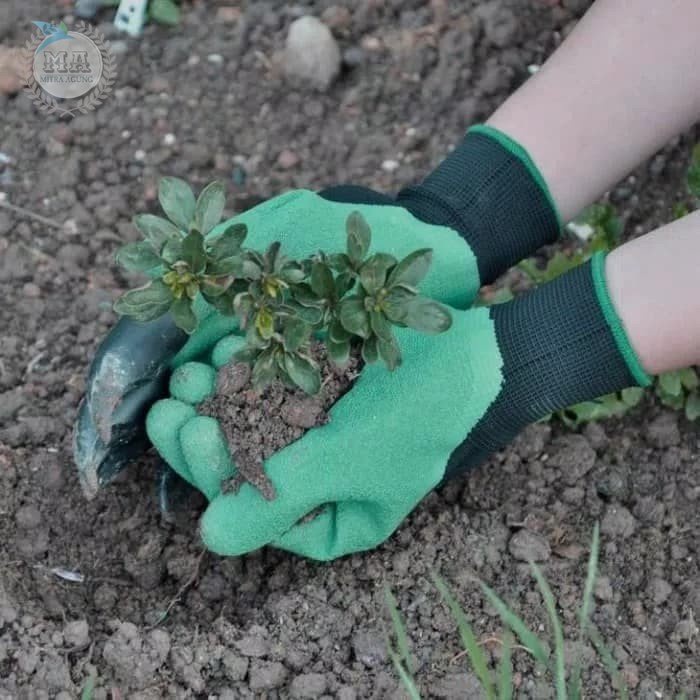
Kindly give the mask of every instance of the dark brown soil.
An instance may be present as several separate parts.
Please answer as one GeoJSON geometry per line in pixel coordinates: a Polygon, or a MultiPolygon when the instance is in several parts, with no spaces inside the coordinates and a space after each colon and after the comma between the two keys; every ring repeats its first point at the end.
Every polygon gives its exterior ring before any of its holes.
{"type": "MultiPolygon", "coordinates": [[[[99,24],[117,44],[119,71],[114,93],[97,111],[66,123],[39,112],[26,96],[0,97],[0,150],[12,161],[0,164],[0,191],[14,204],[68,225],[62,231],[0,208],[0,547],[0,699],[77,698],[89,675],[96,676],[95,700],[287,698],[404,698],[385,648],[384,585],[393,588],[405,619],[419,684],[426,698],[478,698],[456,628],[429,578],[433,569],[445,577],[483,640],[502,634],[501,624],[473,579],[480,577],[507,599],[534,629],[547,629],[547,616],[523,556],[536,554],[554,592],[568,638],[574,638],[593,523],[602,522],[601,562],[594,619],[622,667],[635,699],[697,698],[700,685],[700,435],[696,426],[649,400],[624,418],[571,433],[556,425],[535,425],[473,473],[428,496],[387,543],[371,552],[320,565],[270,548],[234,560],[201,554],[195,519],[183,528],[161,518],[156,493],[158,460],[150,453],[92,501],[85,502],[70,458],[70,433],[91,355],[115,319],[110,303],[137,280],[124,278],[114,264],[115,249],[138,235],[129,222],[133,212],[156,210],[155,184],[161,175],[180,174],[200,186],[217,177],[227,181],[230,204],[238,210],[287,189],[353,182],[391,193],[423,176],[457,142],[466,126],[487,116],[556,47],[588,5],[587,0],[460,0],[335,0],[264,1],[188,3],[180,31],[150,26],[139,41],[113,35],[104,13],[99,24]],[[273,68],[290,22],[303,12],[330,17],[345,60],[344,72],[327,93],[291,89],[273,68]],[[240,9],[226,22],[216,12],[225,3],[240,9]]],[[[683,176],[696,132],[676,139],[608,194],[624,216],[626,236],[640,235],[669,220],[673,203],[684,196],[683,176]]],[[[60,4],[49,0],[0,1],[0,43],[22,46],[37,20],[62,19],[60,4]]],[[[522,651],[514,653],[518,698],[553,698],[551,686],[522,651]]],[[[614,698],[600,661],[585,647],[585,697],[614,698]]],[[[498,644],[484,645],[495,657],[498,644]]]]}
{"type": "Polygon", "coordinates": [[[356,355],[351,356],[347,366],[341,369],[333,365],[328,359],[324,348],[319,342],[311,347],[311,355],[320,367],[322,380],[322,389],[316,396],[309,396],[301,390],[287,387],[279,380],[260,391],[253,388],[250,366],[239,363],[230,363],[219,369],[216,394],[198,406],[198,413],[216,418],[221,426],[229,446],[230,453],[237,466],[238,474],[224,484],[224,491],[237,491],[241,484],[247,482],[258,488],[266,499],[271,500],[276,497],[274,486],[264,472],[263,461],[298,439],[311,428],[325,424],[329,421],[328,409],[349,390],[358,373],[360,362],[356,355]]]}

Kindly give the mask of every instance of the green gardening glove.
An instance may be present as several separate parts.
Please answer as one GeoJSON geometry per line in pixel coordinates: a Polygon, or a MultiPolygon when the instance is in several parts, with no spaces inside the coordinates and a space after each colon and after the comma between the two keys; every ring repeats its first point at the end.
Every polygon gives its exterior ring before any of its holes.
{"type": "Polygon", "coordinates": [[[351,390],[331,408],[329,424],[310,431],[267,461],[264,467],[276,490],[277,499],[267,502],[255,488],[245,483],[236,494],[220,494],[220,482],[236,473],[217,421],[197,415],[194,405],[214,391],[215,369],[227,361],[243,341],[235,335],[220,340],[212,354],[212,364],[185,363],[171,378],[172,397],[154,404],[146,422],[150,439],[169,464],[210,499],[200,529],[206,546],[219,554],[240,555],[268,544],[322,561],[374,547],[389,537],[419,501],[442,481],[476,465],[505,444],[528,423],[560,407],[648,381],[635,356],[606,293],[603,256],[517,300],[489,309],[453,310],[453,327],[443,335],[427,337],[405,330],[397,334],[405,360],[393,374],[380,366],[366,366],[351,390]],[[299,522],[321,507],[311,521],[299,522]]]}

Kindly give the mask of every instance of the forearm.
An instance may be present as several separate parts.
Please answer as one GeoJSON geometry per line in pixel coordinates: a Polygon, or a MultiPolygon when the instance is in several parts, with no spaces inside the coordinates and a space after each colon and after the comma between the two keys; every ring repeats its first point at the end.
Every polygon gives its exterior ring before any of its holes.
{"type": "Polygon", "coordinates": [[[700,27],[700,3],[695,0],[598,0],[565,41],[540,70],[503,104],[487,123],[507,134],[527,150],[543,175],[564,220],[569,220],[670,139],[691,125],[700,116],[700,72],[698,68],[698,31],[700,27]]]}
{"type": "Polygon", "coordinates": [[[700,211],[623,245],[608,256],[606,263],[606,276],[610,296],[642,365],[649,374],[656,374],[700,363],[700,211]]]}

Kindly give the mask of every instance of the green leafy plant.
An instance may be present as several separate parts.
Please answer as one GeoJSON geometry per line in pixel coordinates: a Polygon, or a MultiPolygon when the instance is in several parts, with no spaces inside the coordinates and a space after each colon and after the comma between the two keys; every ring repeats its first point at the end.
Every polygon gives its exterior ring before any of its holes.
{"type": "MultiPolygon", "coordinates": [[[[527,625],[487,584],[481,583],[483,595],[497,612],[508,631],[503,635],[500,661],[496,669],[490,668],[487,657],[466,615],[443,580],[433,573],[434,583],[456,622],[467,658],[479,682],[487,700],[510,700],[513,696],[512,653],[517,649],[524,650],[532,656],[537,666],[551,677],[557,700],[580,700],[583,696],[580,656],[574,659],[567,675],[563,627],[557,611],[554,595],[539,567],[531,562],[531,569],[544,603],[549,618],[552,638],[547,645],[527,625]],[[512,643],[515,637],[521,643],[518,648],[512,643]]],[[[628,697],[627,687],[618,669],[618,665],[591,619],[593,607],[593,591],[597,574],[599,550],[599,528],[596,524],[593,534],[582,601],[578,616],[579,620],[578,639],[579,644],[590,642],[598,653],[617,691],[617,696],[623,700],[628,697]]],[[[414,700],[420,700],[419,686],[413,677],[408,637],[394,597],[388,590],[386,599],[396,643],[395,647],[389,641],[389,653],[395,668],[409,696],[414,700]]]]}
{"type": "Polygon", "coordinates": [[[283,255],[280,242],[274,242],[263,252],[242,247],[248,231],[245,225],[235,223],[216,235],[209,235],[221,219],[225,202],[224,187],[216,181],[205,187],[197,199],[186,182],[176,178],[162,179],[158,197],[167,219],[148,214],[136,216],[134,222],[145,240],[127,244],[117,253],[117,261],[128,271],[148,274],[153,278],[145,285],[126,293],[114,304],[116,312],[146,323],[170,312],[176,324],[188,333],[196,331],[198,321],[193,305],[198,296],[225,315],[237,315],[247,343],[235,359],[253,364],[253,384],[262,387],[277,379],[313,394],[320,390],[320,371],[310,349],[312,339],[321,337],[331,360],[340,367],[346,364],[355,345],[366,363],[383,362],[391,371],[401,364],[401,353],[393,327],[408,327],[423,333],[440,333],[449,329],[453,320],[446,307],[419,294],[418,287],[432,265],[432,250],[420,249],[399,260],[385,252],[370,253],[371,229],[358,211],[350,214],[346,223],[346,252],[330,254],[322,251],[298,262],[283,255]]]}

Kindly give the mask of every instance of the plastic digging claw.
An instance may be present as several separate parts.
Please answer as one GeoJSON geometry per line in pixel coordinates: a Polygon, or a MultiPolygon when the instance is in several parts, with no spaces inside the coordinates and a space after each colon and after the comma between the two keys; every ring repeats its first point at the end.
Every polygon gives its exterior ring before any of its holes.
{"type": "Polygon", "coordinates": [[[145,416],[153,402],[166,395],[171,361],[186,341],[187,335],[174,324],[169,315],[149,323],[137,323],[126,318],[120,319],[100,346],[92,363],[87,382],[86,395],[81,404],[74,429],[73,442],[74,459],[78,468],[81,484],[87,497],[91,498],[132,460],[146,450],[149,444],[145,430],[145,416]]]}

